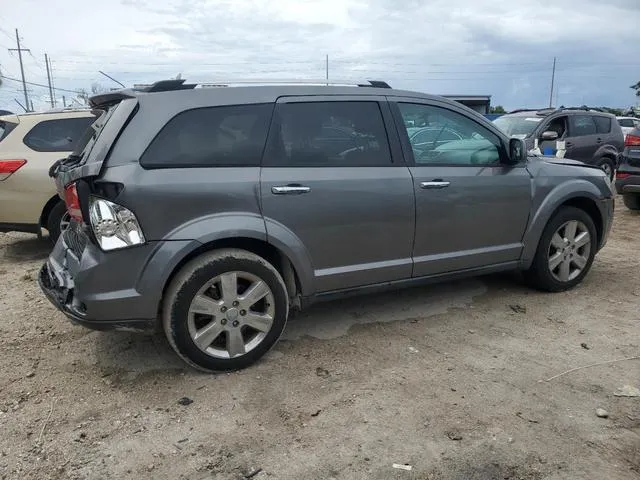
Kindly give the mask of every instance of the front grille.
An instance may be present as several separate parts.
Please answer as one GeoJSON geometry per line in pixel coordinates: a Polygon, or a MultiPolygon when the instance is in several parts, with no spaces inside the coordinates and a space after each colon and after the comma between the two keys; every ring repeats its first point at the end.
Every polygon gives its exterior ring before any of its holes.
{"type": "Polygon", "coordinates": [[[71,221],[68,228],[64,231],[63,238],[68,248],[80,259],[87,243],[87,236],[82,230],[82,225],[75,221],[71,221]]]}

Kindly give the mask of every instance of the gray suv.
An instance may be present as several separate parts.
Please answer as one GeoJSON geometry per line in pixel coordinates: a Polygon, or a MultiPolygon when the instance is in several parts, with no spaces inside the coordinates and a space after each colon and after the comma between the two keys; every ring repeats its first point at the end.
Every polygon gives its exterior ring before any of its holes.
{"type": "Polygon", "coordinates": [[[163,81],[141,90],[122,90],[92,97],[93,107],[103,111],[86,140],[73,155],[55,164],[50,172],[73,220],[55,246],[38,279],[48,298],[74,322],[93,329],[146,330],[161,325],[176,353],[192,366],[206,370],[230,370],[246,367],[266,353],[280,337],[290,312],[322,299],[501,271],[521,270],[533,286],[548,291],[562,291],[577,285],[587,273],[598,250],[604,246],[612,221],[614,201],[611,184],[602,171],[571,160],[529,157],[522,139],[510,139],[488,120],[464,106],[440,97],[392,89],[382,82],[360,85],[195,86],[178,81],[163,81]],[[412,143],[416,129],[428,129],[429,134],[412,143]]]}
{"type": "Polygon", "coordinates": [[[529,150],[534,149],[536,139],[542,154],[555,156],[558,149],[558,142],[564,143],[564,157],[580,161],[602,168],[612,180],[619,162],[619,155],[624,148],[624,134],[615,116],[599,110],[585,107],[577,108],[561,108],[555,109],[529,110],[518,110],[496,118],[493,122],[508,135],[524,139],[529,150]]]}

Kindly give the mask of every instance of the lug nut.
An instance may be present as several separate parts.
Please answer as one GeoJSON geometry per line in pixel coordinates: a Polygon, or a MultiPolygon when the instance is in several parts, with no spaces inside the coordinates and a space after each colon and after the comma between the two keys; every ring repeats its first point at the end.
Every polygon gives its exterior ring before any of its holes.
{"type": "Polygon", "coordinates": [[[241,316],[245,316],[246,315],[246,311],[245,310],[241,310],[240,313],[241,316]]]}
{"type": "Polygon", "coordinates": [[[239,323],[238,321],[234,321],[232,324],[233,327],[238,327],[239,323]]]}
{"type": "Polygon", "coordinates": [[[236,307],[240,304],[239,303],[238,301],[234,301],[233,304],[234,307],[236,307]]]}
{"type": "Polygon", "coordinates": [[[223,306],[220,309],[221,312],[223,313],[227,311],[227,307],[223,306]]]}
{"type": "Polygon", "coordinates": [[[224,325],[228,324],[227,323],[227,319],[225,318],[224,318],[221,320],[221,324],[224,325]]]}

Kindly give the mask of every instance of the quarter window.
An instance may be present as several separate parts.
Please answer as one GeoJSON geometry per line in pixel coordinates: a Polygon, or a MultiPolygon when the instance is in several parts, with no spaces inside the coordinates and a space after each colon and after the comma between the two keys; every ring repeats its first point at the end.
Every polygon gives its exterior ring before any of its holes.
{"type": "Polygon", "coordinates": [[[25,136],[23,140],[24,144],[33,150],[40,152],[70,152],[74,150],[78,142],[82,137],[84,133],[95,119],[92,115],[91,117],[68,118],[64,119],[48,120],[40,122],[31,129],[25,136]]]}
{"type": "Polygon", "coordinates": [[[400,103],[399,108],[413,153],[415,163],[419,165],[487,165],[500,162],[502,143],[498,136],[480,124],[462,114],[444,108],[428,105],[404,103],[400,103]]]}
{"type": "Polygon", "coordinates": [[[269,152],[265,157],[265,165],[276,166],[308,167],[315,166],[382,166],[391,164],[391,158],[386,131],[378,102],[354,101],[320,102],[283,103],[278,106],[270,140],[269,152]]]}
{"type": "Polygon", "coordinates": [[[148,168],[195,167],[220,167],[259,166],[267,135],[273,104],[260,104],[256,105],[226,106],[202,108],[185,111],[175,116],[166,124],[147,149],[139,161],[142,166],[148,168]]]}
{"type": "Polygon", "coordinates": [[[593,118],[595,122],[596,126],[596,131],[601,134],[610,133],[611,129],[611,120],[609,117],[599,116],[594,116],[593,118]]]}
{"type": "Polygon", "coordinates": [[[575,116],[570,116],[571,134],[572,137],[584,136],[596,134],[596,126],[593,120],[593,117],[589,115],[573,115],[575,116]]]}

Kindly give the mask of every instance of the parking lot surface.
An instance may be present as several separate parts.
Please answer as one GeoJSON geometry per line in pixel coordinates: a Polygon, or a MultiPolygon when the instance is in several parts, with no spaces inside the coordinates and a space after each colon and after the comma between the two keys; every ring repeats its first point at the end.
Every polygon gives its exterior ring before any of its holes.
{"type": "Polygon", "coordinates": [[[52,479],[78,478],[229,479],[636,479],[640,478],[640,397],[628,396],[640,385],[640,328],[640,215],[632,214],[618,203],[612,234],[582,286],[562,294],[544,294],[526,289],[516,275],[492,276],[374,296],[366,296],[317,305],[290,320],[282,341],[256,366],[232,374],[208,375],[189,369],[173,353],[163,336],[89,331],[71,324],[41,295],[35,279],[49,249],[47,242],[24,234],[0,234],[0,426],[0,478],[52,479]]]}

